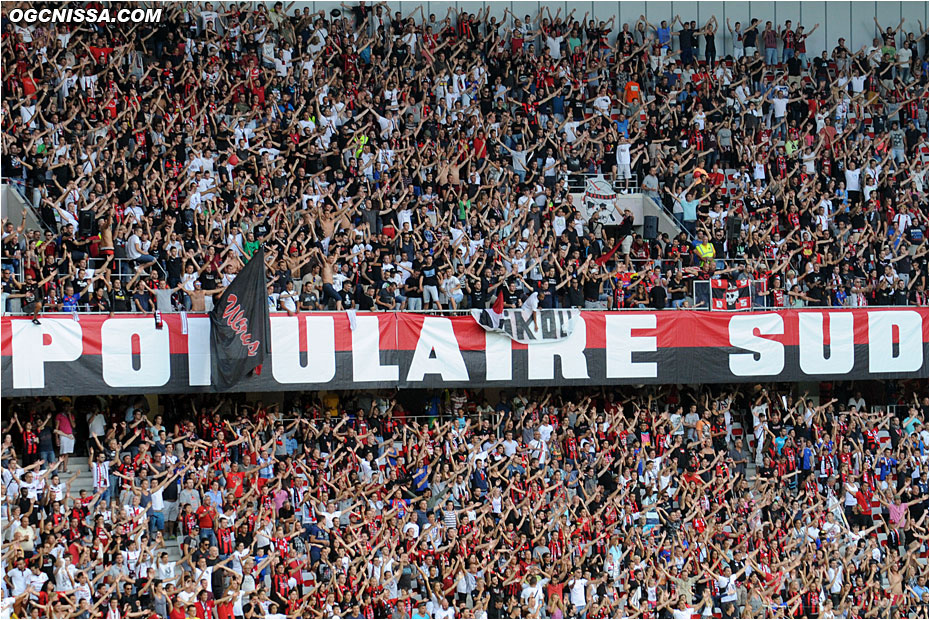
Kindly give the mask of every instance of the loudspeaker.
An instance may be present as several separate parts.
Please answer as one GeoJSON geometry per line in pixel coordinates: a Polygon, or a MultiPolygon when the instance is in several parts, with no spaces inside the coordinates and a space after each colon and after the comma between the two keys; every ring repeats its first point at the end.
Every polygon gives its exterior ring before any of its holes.
{"type": "Polygon", "coordinates": [[[96,234],[96,226],[95,211],[91,209],[81,210],[79,214],[78,225],[78,229],[76,232],[76,236],[80,238],[89,237],[96,234]]]}
{"type": "Polygon", "coordinates": [[[741,229],[742,223],[742,219],[736,216],[731,216],[727,218],[726,229],[727,238],[730,240],[738,239],[741,229]]]}
{"type": "Polygon", "coordinates": [[[657,239],[658,235],[658,216],[646,215],[644,216],[643,233],[643,238],[651,241],[657,239]]]}

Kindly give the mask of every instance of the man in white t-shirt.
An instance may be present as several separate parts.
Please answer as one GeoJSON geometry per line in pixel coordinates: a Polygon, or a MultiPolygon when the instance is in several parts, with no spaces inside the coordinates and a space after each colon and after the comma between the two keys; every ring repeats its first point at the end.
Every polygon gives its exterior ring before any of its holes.
{"type": "Polygon", "coordinates": [[[555,60],[561,60],[562,56],[561,49],[561,45],[564,39],[564,36],[558,36],[556,37],[545,35],[545,43],[549,51],[551,57],[555,60]]]}
{"type": "Polygon", "coordinates": [[[450,606],[449,601],[445,596],[441,600],[440,604],[433,609],[433,617],[437,620],[451,620],[455,617],[456,611],[454,607],[450,606]]]}
{"type": "Polygon", "coordinates": [[[631,142],[625,138],[621,138],[617,146],[616,158],[617,168],[617,179],[631,179],[631,142]]]}
{"type": "Polygon", "coordinates": [[[159,561],[155,565],[157,578],[167,584],[176,584],[176,570],[177,562],[168,562],[168,552],[162,552],[159,557],[159,561]]]}
{"type": "Polygon", "coordinates": [[[25,559],[19,558],[16,563],[16,567],[7,572],[7,576],[12,586],[11,596],[17,597],[25,592],[31,580],[31,571],[25,567],[25,559]]]}
{"type": "Polygon", "coordinates": [[[544,587],[550,581],[547,579],[540,579],[535,575],[530,575],[527,581],[523,586],[520,596],[521,600],[529,603],[531,612],[535,612],[540,609],[544,601],[544,587]]]}
{"type": "Polygon", "coordinates": [[[581,569],[577,568],[574,574],[574,578],[567,583],[570,589],[570,601],[575,608],[575,612],[580,617],[587,605],[587,587],[589,583],[593,584],[597,581],[583,578],[581,569]]]}

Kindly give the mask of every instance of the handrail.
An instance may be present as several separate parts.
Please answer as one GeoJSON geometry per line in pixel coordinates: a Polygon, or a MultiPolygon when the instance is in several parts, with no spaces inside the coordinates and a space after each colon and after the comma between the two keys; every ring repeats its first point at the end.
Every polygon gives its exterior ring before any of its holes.
{"type": "MultiPolygon", "coordinates": [[[[411,310],[373,310],[359,311],[366,314],[393,314],[466,316],[470,315],[473,309],[411,310]]],[[[642,308],[586,309],[581,307],[575,308],[587,312],[603,312],[607,313],[622,312],[673,312],[690,311],[713,312],[705,307],[691,307],[677,309],[668,307],[658,311],[650,307],[642,308]]],[[[856,310],[862,308],[826,306],[807,306],[802,308],[780,307],[754,307],[741,312],[767,312],[787,310],[808,309],[826,311],[856,310]]],[[[106,315],[130,315],[151,316],[154,312],[124,311],[115,312],[83,311],[78,311],[77,316],[106,315]]],[[[330,310],[309,310],[290,315],[284,311],[272,311],[270,316],[292,316],[308,314],[336,314],[346,311],[330,310]]],[[[40,315],[47,317],[72,318],[74,313],[59,311],[47,311],[40,315]]],[[[870,309],[896,309],[920,307],[923,306],[866,306],[870,309]]],[[[27,318],[32,316],[21,312],[1,313],[6,316],[27,318]]],[[[198,315],[209,314],[205,312],[190,311],[186,314],[198,315]]],[[[161,314],[179,314],[184,311],[170,311],[161,314]]]]}

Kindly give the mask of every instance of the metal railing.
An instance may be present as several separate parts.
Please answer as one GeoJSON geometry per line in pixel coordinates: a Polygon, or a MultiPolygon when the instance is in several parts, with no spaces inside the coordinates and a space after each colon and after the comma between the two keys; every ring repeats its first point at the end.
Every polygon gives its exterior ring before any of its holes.
{"type": "MultiPolygon", "coordinates": [[[[749,289],[749,307],[744,310],[761,309],[773,309],[768,298],[772,295],[765,293],[767,283],[763,280],[750,280],[749,289]]],[[[711,280],[698,280],[693,283],[693,291],[694,305],[700,309],[704,309],[713,310],[712,297],[711,280]]],[[[729,308],[731,310],[738,308],[729,308]]]]}
{"type": "MultiPolygon", "coordinates": [[[[603,178],[609,180],[606,175],[599,173],[578,172],[568,174],[568,187],[571,192],[583,192],[587,189],[587,181],[599,178],[603,178]]],[[[637,171],[631,171],[630,177],[623,179],[615,179],[611,182],[611,186],[617,194],[621,194],[640,193],[640,186],[637,171]]]]}
{"type": "MultiPolygon", "coordinates": [[[[559,307],[563,309],[572,308],[589,312],[671,312],[690,311],[713,312],[706,306],[699,306],[695,304],[687,307],[676,308],[670,305],[661,310],[656,310],[650,307],[591,308],[567,306],[559,307]]],[[[434,316],[469,316],[474,308],[467,309],[411,310],[405,309],[383,310],[372,310],[360,311],[367,314],[385,314],[389,313],[434,316]]],[[[151,316],[154,311],[141,312],[136,310],[124,311],[104,312],[81,309],[77,311],[78,316],[111,315],[132,315],[151,316]]],[[[302,310],[292,315],[283,310],[270,312],[271,316],[293,316],[311,314],[334,314],[340,312],[346,312],[332,309],[302,310]]],[[[43,311],[42,316],[66,318],[73,318],[73,313],[55,310],[43,311]]],[[[744,312],[783,310],[790,310],[790,307],[776,307],[757,305],[744,312]]],[[[4,305],[0,304],[0,316],[32,316],[22,312],[18,305],[13,311],[2,311],[4,305]]],[[[185,312],[189,315],[202,315],[209,312],[174,310],[161,313],[178,314],[185,312]]],[[[900,308],[904,306],[873,306],[866,307],[872,309],[882,309],[900,308]]],[[[816,308],[823,310],[853,309],[828,306],[816,308]]],[[[2,299],[6,299],[5,293],[2,299]]]]}

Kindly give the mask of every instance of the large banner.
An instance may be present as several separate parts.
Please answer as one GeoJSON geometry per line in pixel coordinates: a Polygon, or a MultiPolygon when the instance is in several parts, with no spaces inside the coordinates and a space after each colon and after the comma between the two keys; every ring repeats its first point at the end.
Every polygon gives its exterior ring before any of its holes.
{"type": "MultiPolygon", "coordinates": [[[[521,344],[504,334],[485,331],[470,315],[450,317],[407,313],[358,313],[353,329],[346,313],[308,313],[292,316],[275,313],[270,318],[270,351],[261,374],[248,376],[232,389],[240,391],[309,390],[399,387],[410,388],[696,383],[907,378],[928,376],[928,308],[924,308],[840,310],[814,309],[761,312],[641,311],[621,312],[581,311],[577,325],[565,339],[521,344]]],[[[2,317],[2,396],[167,393],[212,390],[209,316],[189,315],[185,331],[180,315],[163,315],[163,329],[157,329],[150,315],[84,315],[78,323],[69,315],[47,315],[37,327],[28,318],[2,317]]]]}
{"type": "Polygon", "coordinates": [[[218,390],[231,390],[253,370],[260,369],[269,350],[268,340],[269,308],[265,280],[264,249],[260,247],[216,302],[210,317],[212,325],[211,334],[211,377],[218,390]]]}

